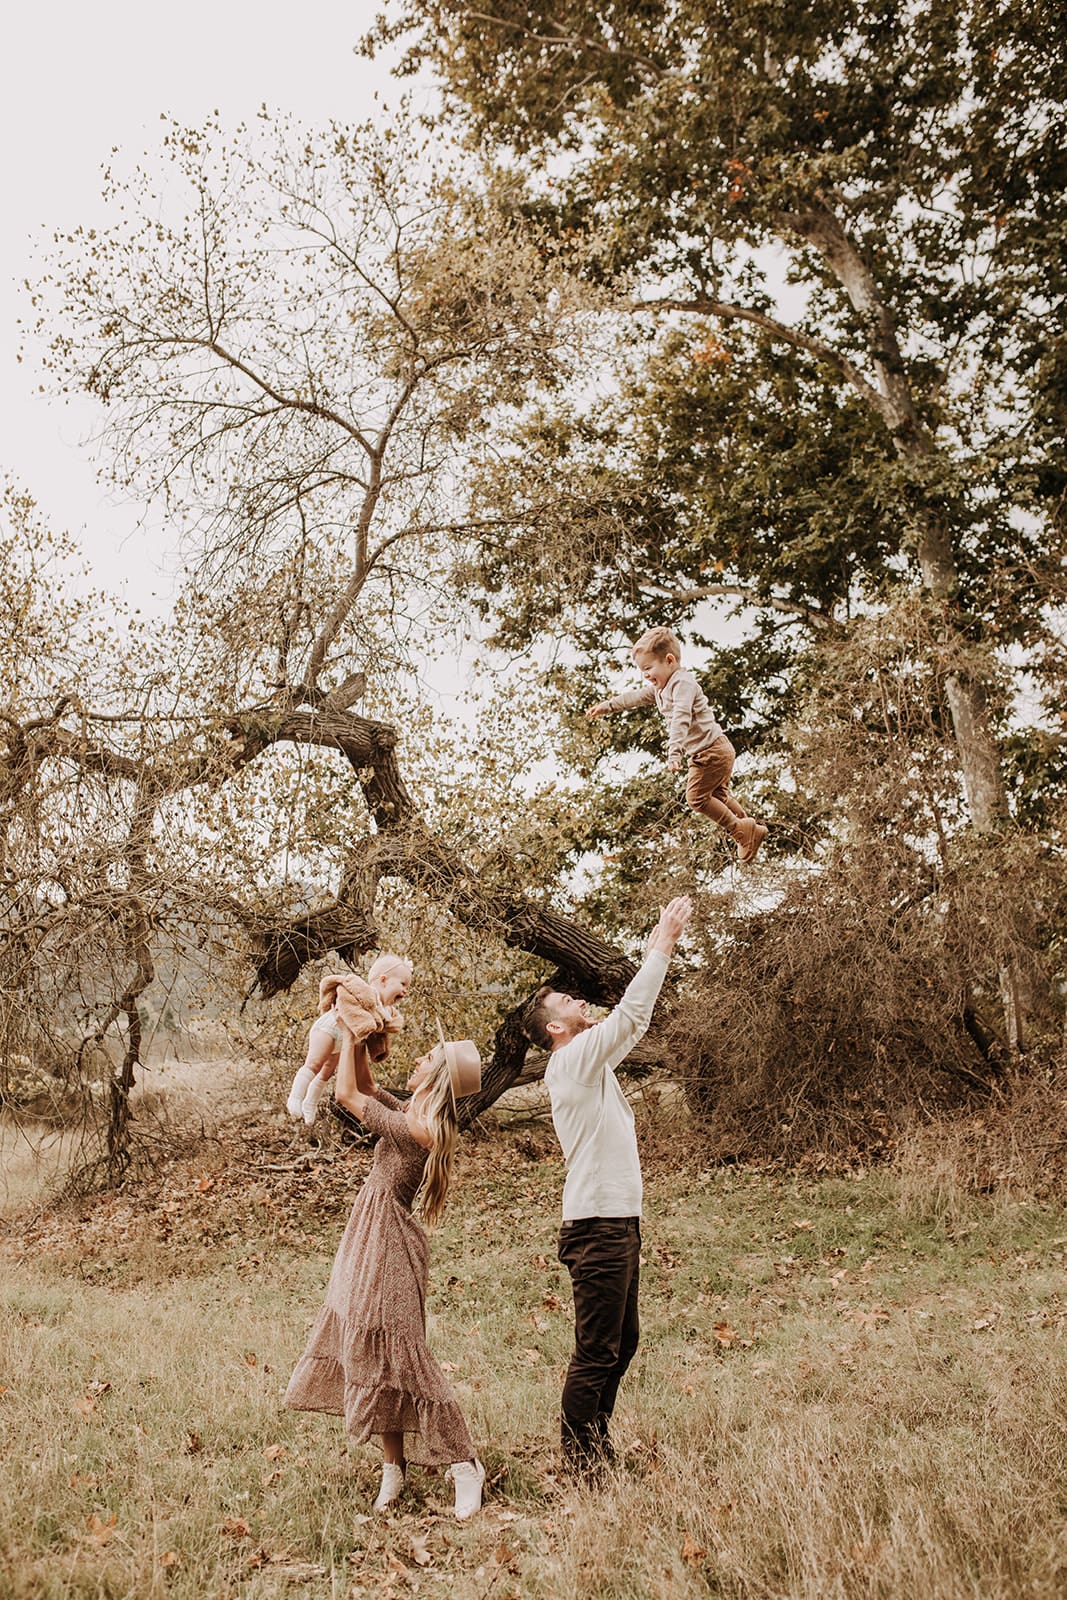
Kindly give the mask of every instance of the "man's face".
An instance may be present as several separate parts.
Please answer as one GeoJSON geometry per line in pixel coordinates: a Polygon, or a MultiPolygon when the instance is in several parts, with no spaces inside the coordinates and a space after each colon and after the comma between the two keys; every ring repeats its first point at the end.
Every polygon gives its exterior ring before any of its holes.
{"type": "Polygon", "coordinates": [[[549,1032],[558,1039],[568,1039],[594,1025],[588,1013],[588,1005],[585,1000],[558,991],[548,997],[546,1008],[548,1012],[547,1024],[549,1032]]]}

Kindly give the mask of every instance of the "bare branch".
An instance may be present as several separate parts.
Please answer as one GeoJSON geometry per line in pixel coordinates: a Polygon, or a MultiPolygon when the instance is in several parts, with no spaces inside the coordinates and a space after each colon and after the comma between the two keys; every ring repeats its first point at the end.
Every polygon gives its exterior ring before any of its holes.
{"type": "Polygon", "coordinates": [[[834,619],[819,609],[778,597],[763,594],[756,590],[741,585],[721,583],[686,589],[669,589],[655,585],[642,585],[646,592],[675,601],[684,607],[702,600],[719,597],[736,597],[755,608],[771,608],[792,616],[799,616],[818,629],[825,630],[834,626],[834,619]]]}
{"type": "Polygon", "coordinates": [[[670,298],[631,302],[630,311],[671,310],[749,323],[762,329],[773,337],[809,353],[838,372],[865,401],[872,406],[890,423],[893,415],[885,398],[847,357],[825,342],[753,309],[707,297],[698,296],[690,299],[670,298]]]}

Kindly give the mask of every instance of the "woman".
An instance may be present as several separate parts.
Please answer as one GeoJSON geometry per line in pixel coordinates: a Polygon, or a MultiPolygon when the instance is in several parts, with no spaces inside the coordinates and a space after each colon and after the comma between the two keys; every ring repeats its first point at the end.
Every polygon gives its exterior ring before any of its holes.
{"type": "Polygon", "coordinates": [[[428,1239],[413,1210],[432,1227],[444,1209],[458,1133],[457,1099],[479,1089],[481,1078],[479,1053],[472,1042],[443,1040],[415,1063],[407,1083],[412,1095],[405,1106],[375,1084],[361,1034],[365,1015],[338,991],[337,1006],[344,1033],[335,1089],[336,1100],[379,1137],[369,1175],[357,1197],[334,1262],[322,1308],[288,1386],[284,1402],[291,1408],[343,1414],[350,1440],[380,1439],[384,1458],[381,1487],[373,1509],[383,1511],[402,1493],[406,1464],[447,1465],[455,1488],[455,1515],[463,1521],[479,1510],[485,1474],[447,1380],[427,1346],[425,1304],[428,1276],[428,1239]]]}

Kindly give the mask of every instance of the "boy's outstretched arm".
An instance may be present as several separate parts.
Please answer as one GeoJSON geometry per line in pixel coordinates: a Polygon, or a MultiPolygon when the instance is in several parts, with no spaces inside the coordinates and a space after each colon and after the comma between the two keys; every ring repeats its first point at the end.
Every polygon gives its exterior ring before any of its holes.
{"type": "Polygon", "coordinates": [[[586,715],[592,717],[615,713],[653,704],[655,699],[655,691],[652,685],[648,684],[637,689],[626,691],[597,703],[587,709],[586,715]]]}

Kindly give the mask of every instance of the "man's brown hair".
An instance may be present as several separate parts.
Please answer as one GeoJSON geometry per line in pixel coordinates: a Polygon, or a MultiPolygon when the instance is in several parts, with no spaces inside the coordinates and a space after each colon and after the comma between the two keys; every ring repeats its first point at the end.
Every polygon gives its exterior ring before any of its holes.
{"type": "Polygon", "coordinates": [[[681,643],[672,630],[659,625],[647,631],[633,644],[631,654],[635,656],[639,654],[650,656],[657,659],[663,659],[669,654],[673,654],[677,660],[681,660],[681,643]]]}
{"type": "Polygon", "coordinates": [[[553,1046],[553,1037],[548,1031],[546,1025],[550,1015],[545,1004],[548,996],[557,992],[551,984],[544,984],[527,1002],[522,1014],[521,1025],[524,1033],[529,1041],[536,1046],[546,1051],[551,1051],[553,1046]]]}

